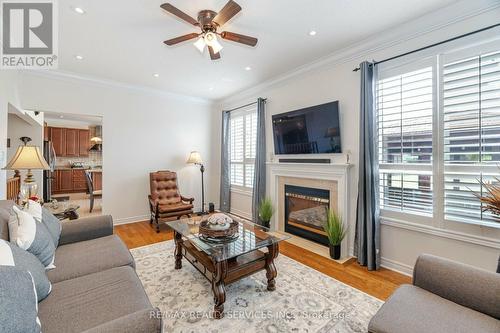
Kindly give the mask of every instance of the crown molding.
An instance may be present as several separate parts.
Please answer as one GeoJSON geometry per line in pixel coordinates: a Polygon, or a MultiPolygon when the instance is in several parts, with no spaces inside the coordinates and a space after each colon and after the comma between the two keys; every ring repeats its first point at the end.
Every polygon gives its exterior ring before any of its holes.
{"type": "Polygon", "coordinates": [[[59,70],[20,70],[21,75],[35,76],[71,82],[78,83],[84,82],[90,85],[113,87],[114,88],[131,90],[142,93],[150,94],[174,99],[184,101],[188,101],[201,104],[212,105],[216,102],[209,99],[162,90],[140,85],[129,84],[121,82],[72,72],[59,70]]]}
{"type": "Polygon", "coordinates": [[[254,86],[239,91],[228,97],[219,98],[216,102],[226,107],[243,99],[253,97],[264,89],[276,86],[298,76],[316,71],[326,67],[339,65],[361,59],[372,54],[389,48],[418,38],[461,22],[500,8],[500,2],[495,0],[477,0],[473,2],[465,0],[442,8],[438,10],[420,17],[402,25],[395,31],[394,27],[362,40],[335,52],[280,75],[274,77],[254,86]]]}

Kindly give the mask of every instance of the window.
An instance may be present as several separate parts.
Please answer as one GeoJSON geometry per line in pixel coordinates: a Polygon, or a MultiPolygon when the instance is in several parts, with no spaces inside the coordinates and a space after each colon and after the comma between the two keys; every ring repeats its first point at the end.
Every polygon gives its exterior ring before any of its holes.
{"type": "Polygon", "coordinates": [[[433,209],[432,170],[432,152],[433,86],[433,70],[432,66],[378,80],[376,88],[378,140],[379,144],[378,150],[380,173],[380,208],[389,208],[404,211],[414,211],[423,213],[432,214],[433,209]]]}
{"type": "Polygon", "coordinates": [[[494,183],[500,175],[500,42],[491,43],[442,54],[436,54],[419,62],[411,61],[399,66],[395,65],[380,68],[376,89],[377,125],[377,142],[380,174],[379,181],[380,190],[379,201],[382,210],[432,217],[444,222],[459,222],[500,227],[500,220],[485,210],[476,195],[484,193],[481,182],[494,183]]]}
{"type": "Polygon", "coordinates": [[[495,222],[495,218],[488,212],[483,212],[481,203],[472,192],[481,193],[485,190],[481,188],[480,181],[491,183],[500,170],[495,168],[500,165],[500,51],[463,58],[444,63],[443,70],[443,117],[444,161],[445,165],[444,174],[444,198],[445,218],[453,220],[495,222]]]}
{"type": "Polygon", "coordinates": [[[232,187],[240,188],[244,190],[253,189],[254,168],[256,149],[257,115],[255,108],[252,109],[232,114],[231,113],[229,129],[230,135],[230,179],[232,187]]]}

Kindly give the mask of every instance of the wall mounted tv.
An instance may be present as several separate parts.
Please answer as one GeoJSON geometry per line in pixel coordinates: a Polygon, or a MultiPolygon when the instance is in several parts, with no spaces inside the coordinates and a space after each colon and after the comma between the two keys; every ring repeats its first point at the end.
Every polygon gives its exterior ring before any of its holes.
{"type": "Polygon", "coordinates": [[[338,101],[332,102],[272,116],[275,154],[318,154],[341,153],[341,144],[339,114],[339,105],[338,101]]]}

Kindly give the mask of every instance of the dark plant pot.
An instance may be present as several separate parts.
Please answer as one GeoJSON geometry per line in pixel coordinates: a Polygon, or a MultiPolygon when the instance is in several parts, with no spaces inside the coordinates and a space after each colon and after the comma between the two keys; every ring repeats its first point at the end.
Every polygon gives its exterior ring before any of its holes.
{"type": "Polygon", "coordinates": [[[262,221],[262,226],[267,227],[265,228],[270,228],[270,221],[262,221]]]}
{"type": "Polygon", "coordinates": [[[336,260],[340,259],[341,255],[341,246],[339,245],[331,245],[330,243],[329,248],[329,250],[331,258],[336,260]]]}

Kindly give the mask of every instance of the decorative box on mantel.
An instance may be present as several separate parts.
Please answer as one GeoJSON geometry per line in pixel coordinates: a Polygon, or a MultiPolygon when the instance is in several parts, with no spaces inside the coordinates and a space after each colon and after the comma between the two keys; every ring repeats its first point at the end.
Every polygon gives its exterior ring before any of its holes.
{"type": "MultiPolygon", "coordinates": [[[[330,258],[327,238],[320,221],[324,219],[327,208],[335,210],[339,214],[346,225],[349,223],[349,169],[352,164],[342,163],[319,164],[301,163],[284,163],[268,162],[270,177],[269,181],[270,185],[271,198],[276,207],[276,212],[271,222],[271,229],[288,233],[294,236],[288,241],[294,244],[326,257],[330,258]]],[[[338,261],[343,262],[350,258],[348,251],[349,234],[352,228],[350,228],[341,246],[342,258],[338,261]]]]}

